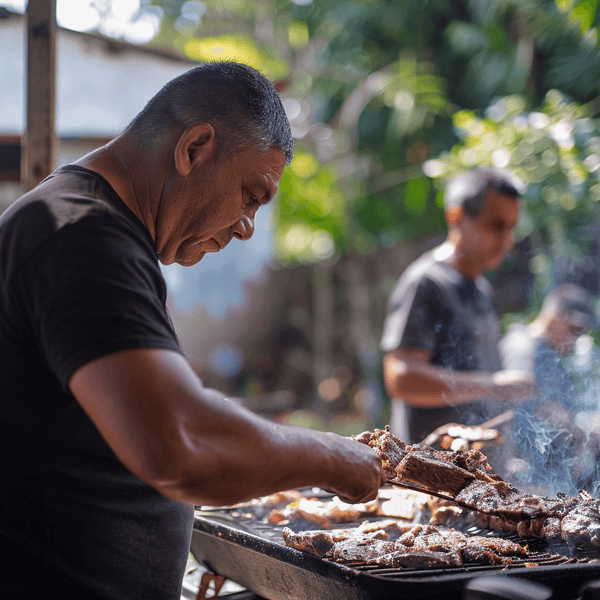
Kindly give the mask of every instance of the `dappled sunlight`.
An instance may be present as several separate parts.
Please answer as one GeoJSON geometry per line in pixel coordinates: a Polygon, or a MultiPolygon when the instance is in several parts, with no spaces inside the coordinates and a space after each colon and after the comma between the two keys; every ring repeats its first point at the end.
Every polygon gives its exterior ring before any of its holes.
{"type": "Polygon", "coordinates": [[[270,50],[260,46],[251,37],[240,35],[224,35],[222,36],[208,37],[200,39],[196,38],[189,39],[184,46],[184,52],[189,58],[201,62],[220,60],[234,60],[251,66],[262,72],[271,79],[277,79],[285,76],[288,72],[288,66],[275,58],[270,50]]]}

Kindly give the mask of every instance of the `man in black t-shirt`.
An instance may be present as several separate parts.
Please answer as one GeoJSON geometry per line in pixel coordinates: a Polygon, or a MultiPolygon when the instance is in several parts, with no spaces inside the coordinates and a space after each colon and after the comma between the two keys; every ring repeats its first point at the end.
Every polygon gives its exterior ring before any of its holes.
{"type": "Polygon", "coordinates": [[[182,354],[165,307],[166,288],[157,263],[191,265],[224,247],[234,237],[245,241],[253,234],[255,212],[274,197],[284,167],[292,159],[293,141],[282,104],[271,83],[253,69],[233,62],[202,64],[167,84],[115,140],[73,164],[59,169],[15,203],[0,217],[0,450],[3,456],[0,501],[0,595],[1,599],[178,600],[189,547],[194,505],[224,505],[294,487],[317,486],[334,491],[349,502],[371,500],[385,480],[379,459],[368,447],[336,435],[268,422],[203,385],[182,354]]]}
{"type": "Polygon", "coordinates": [[[446,241],[411,264],[399,279],[391,295],[381,343],[384,353],[384,373],[386,388],[392,400],[391,430],[409,443],[419,442],[440,425],[454,422],[468,425],[481,423],[505,409],[506,403],[536,394],[531,374],[520,371],[502,371],[498,351],[499,333],[497,319],[493,308],[491,286],[482,276],[483,272],[498,267],[512,243],[512,231],[517,221],[520,182],[508,172],[494,168],[475,168],[451,180],[445,192],[445,214],[449,229],[446,241]]]}

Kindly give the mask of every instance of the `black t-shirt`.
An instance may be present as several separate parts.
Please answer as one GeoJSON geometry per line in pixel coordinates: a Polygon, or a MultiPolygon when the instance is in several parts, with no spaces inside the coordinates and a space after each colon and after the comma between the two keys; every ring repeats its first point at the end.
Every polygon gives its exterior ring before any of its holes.
{"type": "Polygon", "coordinates": [[[62,600],[72,597],[98,600],[179,599],[191,533],[193,507],[165,498],[122,466],[67,388],[68,380],[75,370],[92,360],[123,349],[150,347],[181,351],[165,308],[166,292],[152,237],[103,177],[83,167],[70,166],[61,168],[11,206],[0,218],[0,451],[2,458],[2,483],[0,495],[0,597],[5,598],[62,600]]]}
{"type": "MultiPolygon", "coordinates": [[[[492,302],[492,287],[482,276],[472,282],[442,260],[444,246],[424,254],[406,269],[397,283],[390,298],[380,349],[386,352],[404,346],[427,350],[431,355],[431,364],[450,370],[465,371],[496,371],[502,368],[498,350],[499,328],[492,302]]],[[[419,442],[436,428],[446,423],[455,422],[469,425],[482,422],[500,412],[501,407],[494,403],[483,400],[471,403],[431,409],[419,408],[400,402],[392,402],[391,428],[396,434],[410,443],[419,442]]]]}

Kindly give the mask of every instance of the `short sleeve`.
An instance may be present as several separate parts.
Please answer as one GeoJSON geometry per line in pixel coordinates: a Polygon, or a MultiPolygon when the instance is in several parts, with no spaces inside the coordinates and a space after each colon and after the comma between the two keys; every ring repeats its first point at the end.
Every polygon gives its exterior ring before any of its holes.
{"type": "Polygon", "coordinates": [[[384,323],[381,347],[382,351],[390,351],[402,346],[420,348],[433,353],[436,346],[440,317],[444,311],[437,299],[437,295],[432,282],[424,277],[403,289],[399,286],[394,291],[391,298],[389,311],[384,323]]]}
{"type": "Polygon", "coordinates": [[[99,218],[90,218],[66,226],[43,242],[13,273],[10,282],[11,302],[24,329],[25,340],[34,346],[66,392],[68,380],[75,370],[94,359],[125,349],[155,347],[180,351],[178,342],[169,322],[165,306],[166,289],[156,258],[146,241],[118,216],[108,215],[99,218]]]}

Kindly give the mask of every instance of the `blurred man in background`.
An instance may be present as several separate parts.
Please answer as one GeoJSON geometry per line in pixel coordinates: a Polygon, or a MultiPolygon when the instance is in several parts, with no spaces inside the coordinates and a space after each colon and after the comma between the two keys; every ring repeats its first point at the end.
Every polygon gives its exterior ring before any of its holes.
{"type": "Polygon", "coordinates": [[[236,239],[247,240],[253,235],[255,212],[274,197],[285,165],[293,158],[293,138],[281,101],[272,84],[254,69],[234,62],[204,63],[173,80],[155,95],[121,135],[76,163],[59,169],[10,207],[0,218],[0,447],[3,458],[0,503],[0,595],[3,599],[178,600],[190,543],[194,505],[224,505],[294,487],[317,486],[334,491],[348,502],[372,500],[385,479],[379,458],[366,446],[339,436],[266,421],[215,391],[205,388],[183,355],[165,306],[166,288],[158,263],[192,265],[236,239]]]}
{"type": "Polygon", "coordinates": [[[583,430],[576,422],[576,415],[581,412],[597,410],[597,402],[592,403],[586,395],[576,391],[571,375],[562,364],[562,359],[574,351],[576,341],[584,331],[598,328],[599,324],[594,308],[595,297],[584,288],[571,284],[560,284],[548,295],[537,318],[530,325],[513,324],[501,341],[500,349],[504,367],[508,369],[521,368],[533,373],[540,390],[540,397],[522,404],[514,410],[514,452],[522,460],[513,462],[514,477],[522,482],[539,486],[538,492],[553,495],[558,491],[574,494],[581,488],[596,491],[589,488],[596,481],[596,460],[600,446],[600,437],[598,433],[583,430]]]}
{"type": "Polygon", "coordinates": [[[498,350],[499,328],[492,302],[492,289],[482,273],[497,268],[512,245],[512,232],[517,222],[522,182],[506,171],[490,167],[476,167],[453,179],[446,188],[444,198],[448,234],[445,243],[420,257],[403,272],[391,295],[381,343],[384,354],[384,378],[387,391],[392,400],[391,430],[409,443],[418,442],[437,427],[447,423],[478,424],[506,409],[508,404],[537,394],[532,374],[519,370],[503,370],[498,350]]]}

